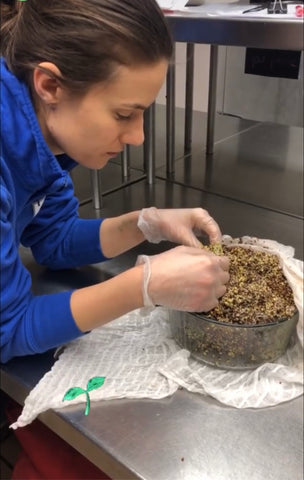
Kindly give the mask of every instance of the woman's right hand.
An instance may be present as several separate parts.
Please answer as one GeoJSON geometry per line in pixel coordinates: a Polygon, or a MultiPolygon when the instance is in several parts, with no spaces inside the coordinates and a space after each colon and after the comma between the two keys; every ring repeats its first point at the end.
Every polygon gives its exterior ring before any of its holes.
{"type": "Polygon", "coordinates": [[[226,285],[229,279],[229,258],[222,256],[217,256],[207,250],[191,247],[179,246],[163,253],[152,256],[143,255],[138,257],[137,264],[144,263],[143,288],[143,297],[145,306],[152,306],[159,305],[166,306],[173,309],[192,312],[208,311],[215,307],[218,303],[218,299],[226,293],[226,285]]]}

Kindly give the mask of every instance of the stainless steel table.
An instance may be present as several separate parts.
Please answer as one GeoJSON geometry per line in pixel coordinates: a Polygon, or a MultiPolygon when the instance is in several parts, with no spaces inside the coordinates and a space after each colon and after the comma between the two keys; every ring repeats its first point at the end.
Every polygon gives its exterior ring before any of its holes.
{"type": "MultiPolygon", "coordinates": [[[[303,409],[303,398],[271,408],[260,410],[238,410],[222,406],[211,399],[180,390],[171,397],[161,400],[113,400],[105,402],[92,403],[90,414],[84,417],[83,406],[69,407],[59,411],[49,411],[39,416],[42,421],[92,462],[116,480],[138,479],[149,480],[302,480],[303,458],[303,442],[301,416],[303,409]]],[[[22,402],[29,391],[41,377],[51,366],[53,361],[51,352],[47,354],[16,360],[1,369],[2,388],[18,401],[22,402]]]]}
{"type": "MultiPolygon", "coordinates": [[[[86,417],[83,412],[83,405],[67,407],[61,410],[44,412],[39,419],[96,465],[116,480],[140,479],[149,480],[302,480],[303,454],[303,396],[275,407],[256,410],[239,410],[223,406],[212,398],[190,393],[179,389],[173,396],[160,400],[117,400],[92,403],[90,414],[86,417]]],[[[36,264],[28,250],[22,250],[23,262],[32,274],[34,293],[45,294],[70,288],[78,288],[102,281],[133,265],[138,253],[157,253],[167,245],[143,245],[116,259],[93,266],[87,266],[71,271],[52,272],[36,264]]],[[[229,230],[233,236],[240,231],[248,231],[253,224],[256,234],[269,236],[272,231],[276,240],[297,246],[297,254],[302,258],[301,223],[299,219],[274,212],[265,212],[260,208],[210,195],[210,206],[219,210],[230,226],[229,230]]],[[[1,367],[1,388],[10,396],[22,404],[28,393],[53,364],[53,351],[45,354],[16,359],[1,367]]],[[[111,212],[103,213],[115,215],[126,209],[138,209],[144,200],[149,203],[154,196],[161,202],[164,194],[168,194],[168,185],[158,180],[150,199],[147,192],[147,186],[143,182],[127,187],[128,205],[123,190],[112,195],[111,212]]],[[[197,204],[202,195],[197,191],[176,185],[170,202],[176,205],[180,197],[192,204],[197,204]]],[[[82,217],[95,216],[94,211],[87,206],[81,209],[82,217]]]]}
{"type": "Polygon", "coordinates": [[[166,14],[175,42],[182,42],[201,43],[218,45],[243,46],[262,48],[300,50],[304,50],[303,25],[303,20],[299,18],[290,18],[282,14],[263,16],[253,16],[244,14],[240,17],[239,12],[254,6],[255,5],[245,1],[230,3],[224,3],[208,2],[208,0],[202,6],[188,7],[186,12],[166,14]]]}
{"type": "MultiPolygon", "coordinates": [[[[304,51],[304,42],[303,21],[299,18],[289,18],[282,14],[263,16],[240,15],[239,12],[248,9],[248,2],[224,3],[211,3],[207,1],[203,6],[188,7],[186,12],[168,14],[167,17],[175,42],[187,42],[187,50],[186,89],[185,102],[185,153],[189,153],[191,146],[193,83],[193,67],[194,43],[211,44],[210,55],[209,78],[208,111],[207,135],[206,142],[206,153],[210,156],[213,152],[215,115],[216,105],[216,89],[218,46],[238,46],[271,49],[293,50],[304,51]]],[[[167,78],[167,173],[169,177],[174,171],[175,152],[174,148],[175,144],[174,126],[175,66],[172,61],[167,78]]]]}

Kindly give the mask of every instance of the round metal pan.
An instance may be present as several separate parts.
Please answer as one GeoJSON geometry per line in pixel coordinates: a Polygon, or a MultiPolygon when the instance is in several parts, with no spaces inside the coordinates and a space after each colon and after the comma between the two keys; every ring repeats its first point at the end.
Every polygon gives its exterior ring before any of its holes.
{"type": "Polygon", "coordinates": [[[252,369],[262,364],[274,361],[284,354],[290,344],[294,341],[298,319],[298,311],[290,318],[284,318],[272,323],[253,325],[242,325],[222,322],[209,318],[203,314],[185,312],[170,310],[170,317],[174,340],[183,348],[187,349],[195,359],[216,367],[228,369],[252,369]]]}

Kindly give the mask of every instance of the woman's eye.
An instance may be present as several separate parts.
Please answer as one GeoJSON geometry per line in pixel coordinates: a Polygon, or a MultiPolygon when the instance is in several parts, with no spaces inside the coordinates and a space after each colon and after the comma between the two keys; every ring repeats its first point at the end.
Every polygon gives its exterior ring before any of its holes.
{"type": "Polygon", "coordinates": [[[116,116],[118,120],[127,120],[131,119],[132,115],[133,114],[128,115],[124,115],[117,113],[116,116]]]}

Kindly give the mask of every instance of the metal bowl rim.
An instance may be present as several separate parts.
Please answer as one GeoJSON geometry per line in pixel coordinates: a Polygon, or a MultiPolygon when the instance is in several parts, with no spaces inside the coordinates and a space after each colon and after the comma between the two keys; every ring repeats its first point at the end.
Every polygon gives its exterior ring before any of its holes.
{"type": "Polygon", "coordinates": [[[223,326],[235,328],[235,327],[240,328],[245,328],[249,329],[265,327],[269,327],[275,326],[296,318],[298,319],[299,315],[299,311],[297,309],[296,312],[290,317],[285,317],[278,320],[274,322],[271,322],[262,324],[248,325],[235,323],[231,323],[219,321],[211,317],[207,317],[205,314],[201,314],[196,312],[183,312],[192,315],[197,318],[202,319],[210,323],[223,326]]]}

